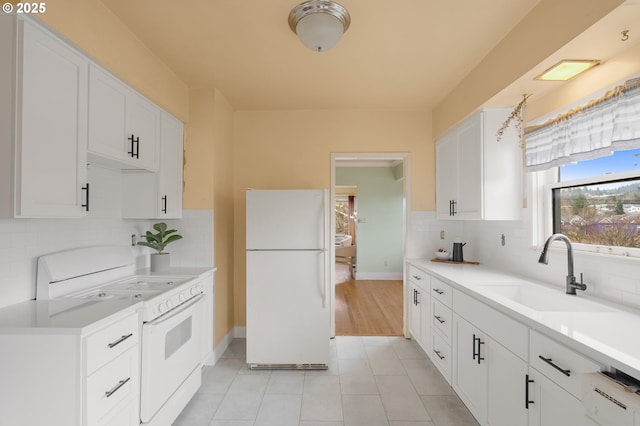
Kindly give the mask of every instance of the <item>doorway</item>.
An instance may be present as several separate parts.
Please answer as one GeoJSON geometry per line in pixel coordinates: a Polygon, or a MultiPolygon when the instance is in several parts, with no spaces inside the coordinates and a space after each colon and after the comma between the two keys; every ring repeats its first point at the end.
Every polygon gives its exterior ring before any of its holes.
{"type": "Polygon", "coordinates": [[[410,200],[409,194],[410,168],[409,153],[333,153],[331,157],[331,205],[335,208],[331,218],[331,228],[336,244],[331,249],[331,256],[336,266],[331,272],[331,323],[332,335],[405,335],[404,259],[407,243],[406,233],[410,200]],[[342,216],[349,216],[353,223],[351,232],[338,231],[342,216]],[[344,262],[354,269],[347,269],[354,274],[345,281],[344,262]],[[344,241],[350,239],[354,241],[353,247],[346,248],[337,240],[344,241]]]}

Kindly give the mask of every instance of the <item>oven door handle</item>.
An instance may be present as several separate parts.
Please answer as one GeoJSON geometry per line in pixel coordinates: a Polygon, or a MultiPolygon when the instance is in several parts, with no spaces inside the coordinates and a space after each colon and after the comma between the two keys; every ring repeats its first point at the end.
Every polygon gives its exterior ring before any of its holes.
{"type": "Polygon", "coordinates": [[[194,305],[200,302],[204,298],[204,294],[200,294],[200,295],[193,298],[183,304],[150,322],[146,323],[145,326],[156,326],[168,321],[178,315],[189,309],[194,305]]]}

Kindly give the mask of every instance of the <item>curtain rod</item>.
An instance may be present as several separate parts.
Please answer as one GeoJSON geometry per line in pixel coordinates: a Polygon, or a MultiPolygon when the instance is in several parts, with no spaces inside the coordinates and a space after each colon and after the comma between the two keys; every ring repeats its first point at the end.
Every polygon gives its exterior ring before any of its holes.
{"type": "Polygon", "coordinates": [[[526,134],[569,118],[574,115],[611,99],[640,86],[640,77],[625,81],[624,84],[618,86],[607,92],[600,98],[593,100],[582,106],[579,106],[548,120],[542,124],[525,127],[524,133],[526,134]]]}

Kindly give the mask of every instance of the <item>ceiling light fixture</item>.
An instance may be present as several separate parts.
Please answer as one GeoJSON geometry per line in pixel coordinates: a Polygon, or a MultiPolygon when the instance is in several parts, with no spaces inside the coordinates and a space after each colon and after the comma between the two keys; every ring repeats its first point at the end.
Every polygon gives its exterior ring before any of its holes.
{"type": "Polygon", "coordinates": [[[600,64],[601,60],[562,60],[536,77],[537,80],[552,81],[566,81],[581,73],[586,71],[600,64]]]}
{"type": "Polygon", "coordinates": [[[304,45],[317,52],[322,52],[328,50],[337,44],[342,35],[349,27],[351,20],[349,13],[344,7],[332,1],[324,0],[311,0],[300,4],[291,10],[288,19],[289,25],[293,32],[297,34],[304,45]]]}

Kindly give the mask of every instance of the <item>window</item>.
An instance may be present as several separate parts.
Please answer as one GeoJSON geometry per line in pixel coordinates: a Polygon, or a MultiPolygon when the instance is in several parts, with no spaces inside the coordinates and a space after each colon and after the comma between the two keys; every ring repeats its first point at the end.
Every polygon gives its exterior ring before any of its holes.
{"type": "Polygon", "coordinates": [[[345,195],[344,197],[336,197],[335,216],[336,230],[336,234],[349,234],[349,204],[348,199],[345,195]]]}
{"type": "Polygon", "coordinates": [[[583,248],[600,251],[613,252],[612,247],[640,249],[640,149],[622,151],[616,151],[613,155],[579,162],[558,167],[558,182],[551,187],[552,232],[562,233],[568,236],[572,242],[592,246],[583,248]]]}

